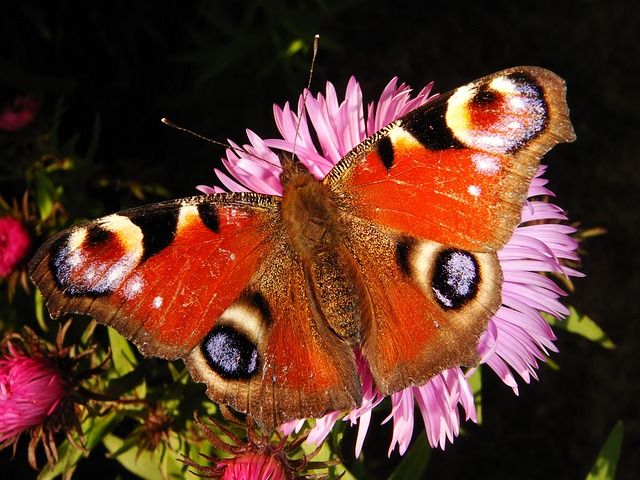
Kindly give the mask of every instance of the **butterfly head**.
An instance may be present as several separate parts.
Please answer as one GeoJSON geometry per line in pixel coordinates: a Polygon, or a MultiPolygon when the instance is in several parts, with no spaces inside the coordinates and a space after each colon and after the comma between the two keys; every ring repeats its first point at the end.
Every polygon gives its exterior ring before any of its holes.
{"type": "Polygon", "coordinates": [[[307,178],[312,176],[308,168],[301,162],[297,156],[287,153],[280,154],[280,159],[282,170],[280,177],[281,184],[285,187],[293,183],[298,183],[302,182],[307,178]]]}

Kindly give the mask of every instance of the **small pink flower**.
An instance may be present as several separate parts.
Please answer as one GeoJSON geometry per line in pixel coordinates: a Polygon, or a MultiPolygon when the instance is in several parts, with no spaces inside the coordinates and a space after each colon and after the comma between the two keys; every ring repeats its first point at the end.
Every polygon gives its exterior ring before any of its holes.
{"type": "Polygon", "coordinates": [[[247,452],[241,456],[227,460],[223,460],[218,463],[218,468],[224,468],[223,480],[246,480],[250,479],[261,480],[286,480],[288,477],[281,463],[272,456],[259,452],[247,452]]]}
{"type": "Polygon", "coordinates": [[[248,416],[247,429],[247,439],[243,440],[211,418],[211,422],[222,435],[217,433],[203,423],[196,416],[195,421],[200,430],[209,443],[220,451],[226,452],[228,458],[219,459],[202,454],[205,459],[209,461],[212,465],[202,465],[187,457],[183,457],[183,462],[188,466],[194,468],[199,476],[224,480],[287,480],[295,478],[326,478],[320,475],[306,475],[308,470],[317,470],[324,469],[328,466],[323,462],[309,462],[320,450],[299,457],[299,448],[308,436],[304,435],[290,441],[287,435],[272,443],[270,436],[255,431],[253,424],[248,416]],[[295,453],[296,459],[291,458],[295,453]]]}
{"type": "MultiPolygon", "coordinates": [[[[569,236],[575,229],[558,223],[566,219],[555,205],[530,198],[553,195],[543,186],[547,183],[542,177],[547,167],[541,166],[529,189],[530,200],[523,207],[521,224],[505,247],[498,253],[504,276],[503,304],[491,320],[478,348],[481,359],[517,394],[518,386],[514,371],[527,383],[536,376],[538,365],[549,351],[556,351],[554,334],[541,312],[561,319],[569,312],[557,299],[565,294],[554,282],[539,272],[550,272],[568,276],[581,276],[579,272],[563,266],[563,260],[576,260],[576,242],[569,236]]],[[[410,87],[392,79],[384,90],[377,104],[369,103],[366,115],[359,85],[352,77],[348,84],[344,100],[340,102],[332,83],[327,83],[325,95],[306,93],[300,96],[297,112],[306,112],[301,116],[293,112],[288,103],[282,108],[274,106],[275,121],[282,138],[265,140],[248,130],[250,144],[239,147],[231,141],[223,163],[233,177],[216,170],[219,180],[231,191],[254,191],[274,195],[283,194],[279,178],[282,170],[276,150],[295,153],[297,157],[318,179],[322,179],[340,159],[367,137],[386,125],[428,101],[431,85],[427,86],[412,99],[410,87]]],[[[393,421],[394,429],[389,454],[398,444],[401,455],[405,453],[412,436],[415,406],[419,408],[430,444],[444,449],[459,433],[461,409],[466,420],[477,421],[473,395],[467,379],[472,372],[464,373],[461,368],[452,368],[441,373],[422,386],[409,388],[391,395],[392,410],[386,421],[393,421]]],[[[360,453],[370,423],[372,410],[383,398],[375,387],[366,361],[356,352],[363,391],[363,404],[349,412],[343,419],[359,425],[355,455],[360,453]]],[[[317,421],[308,438],[318,444],[324,439],[340,416],[340,412],[331,412],[317,421]]],[[[280,427],[283,432],[288,433],[302,429],[302,421],[292,421],[280,427]]],[[[221,188],[200,186],[200,190],[206,193],[223,192],[221,188]]]]}
{"type": "Polygon", "coordinates": [[[19,130],[23,128],[32,122],[39,108],[39,104],[33,99],[27,96],[21,96],[15,98],[11,104],[6,104],[0,113],[0,129],[11,132],[19,130]]]}
{"type": "Polygon", "coordinates": [[[62,371],[58,369],[50,359],[43,356],[28,356],[21,353],[10,344],[7,356],[0,359],[0,444],[7,440],[18,436],[27,429],[43,424],[47,419],[53,415],[62,400],[69,392],[70,385],[67,377],[62,371]]]}
{"type": "Polygon", "coordinates": [[[28,457],[30,465],[37,470],[36,453],[37,446],[42,443],[50,468],[58,461],[56,440],[60,440],[59,431],[64,432],[67,440],[74,448],[82,449],[84,441],[81,420],[84,410],[82,406],[87,404],[90,392],[81,387],[81,382],[101,372],[109,357],[96,367],[82,370],[78,368],[80,360],[91,356],[91,362],[97,359],[93,356],[97,347],[92,346],[73,356],[71,347],[63,347],[64,338],[71,321],[59,326],[55,346],[40,338],[29,327],[24,327],[22,334],[15,333],[7,334],[0,343],[0,450],[13,445],[14,451],[23,432],[29,437],[28,457]]]}
{"type": "Polygon", "coordinates": [[[29,251],[31,244],[31,239],[27,231],[21,222],[8,215],[0,218],[0,277],[5,277],[12,273],[25,258],[29,251]]]}

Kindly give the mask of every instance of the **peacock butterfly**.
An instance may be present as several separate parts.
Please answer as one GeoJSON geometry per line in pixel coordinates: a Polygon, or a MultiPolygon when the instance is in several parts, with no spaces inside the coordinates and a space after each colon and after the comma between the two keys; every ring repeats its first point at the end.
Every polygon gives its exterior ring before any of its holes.
{"type": "Polygon", "coordinates": [[[292,419],[311,417],[359,405],[362,395],[354,352],[358,348],[368,363],[378,389],[385,395],[426,381],[449,367],[477,364],[478,340],[501,303],[502,272],[496,253],[507,243],[520,219],[522,206],[541,157],[556,144],[574,140],[562,79],[538,67],[518,67],[495,73],[438,97],[378,131],[351,151],[320,181],[292,157],[282,156],[282,197],[253,193],[212,194],[142,206],[79,225],[54,235],[37,251],[29,268],[53,318],[69,313],[89,314],[133,341],[144,355],[184,360],[194,380],[206,384],[209,398],[251,415],[265,431],[292,419]]]}

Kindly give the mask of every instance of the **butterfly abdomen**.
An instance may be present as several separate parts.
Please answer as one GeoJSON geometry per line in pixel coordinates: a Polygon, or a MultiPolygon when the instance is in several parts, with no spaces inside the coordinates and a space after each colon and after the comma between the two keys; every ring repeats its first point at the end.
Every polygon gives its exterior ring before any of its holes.
{"type": "Polygon", "coordinates": [[[296,167],[298,172],[290,175],[287,171],[283,176],[282,220],[285,234],[296,255],[303,263],[306,279],[316,315],[327,323],[339,337],[354,346],[360,342],[360,325],[363,317],[368,311],[361,274],[351,253],[344,245],[343,224],[339,221],[340,213],[329,188],[309,173],[296,167]]]}

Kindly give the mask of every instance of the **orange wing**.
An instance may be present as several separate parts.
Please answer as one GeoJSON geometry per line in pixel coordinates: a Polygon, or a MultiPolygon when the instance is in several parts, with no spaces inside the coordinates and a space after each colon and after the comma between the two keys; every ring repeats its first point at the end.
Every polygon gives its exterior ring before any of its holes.
{"type": "Polygon", "coordinates": [[[54,318],[66,313],[86,313],[113,327],[136,344],[142,353],[169,359],[184,358],[195,380],[207,383],[209,397],[252,415],[260,426],[270,430],[285,421],[358,405],[361,395],[352,347],[359,345],[383,394],[422,383],[446,368],[475,362],[478,338],[500,303],[501,273],[496,253],[508,240],[520,218],[521,206],[542,154],[558,142],[572,139],[562,80],[546,70],[524,67],[500,72],[442,96],[386,127],[351,152],[328,174],[322,185],[292,165],[284,170],[285,195],[297,188],[293,178],[303,178],[302,186],[327,195],[318,200],[312,195],[281,198],[249,193],[203,196],[137,208],[80,225],[52,237],[35,255],[29,269],[54,318]],[[336,298],[339,293],[355,297],[344,302],[336,298]],[[346,265],[355,271],[339,272],[335,267],[346,265]],[[322,245],[323,233],[332,240],[322,245]]]}
{"type": "Polygon", "coordinates": [[[346,210],[358,216],[417,237],[476,251],[496,251],[507,242],[519,220],[522,206],[531,180],[537,171],[541,157],[555,144],[575,139],[565,103],[565,83],[553,73],[536,67],[518,67],[491,75],[444,95],[413,111],[369,138],[350,153],[331,172],[324,181],[343,199],[346,210]]]}
{"type": "Polygon", "coordinates": [[[313,306],[302,263],[295,260],[288,246],[284,245],[273,250],[244,292],[223,314],[201,345],[195,348],[185,360],[195,381],[207,383],[209,396],[217,401],[232,405],[237,410],[250,413],[260,427],[270,431],[280,424],[293,419],[322,416],[328,411],[357,406],[361,400],[361,387],[358,379],[354,353],[349,346],[332,332],[313,306]],[[252,359],[239,364],[236,359],[252,359]]]}
{"type": "Polygon", "coordinates": [[[501,303],[502,274],[496,253],[510,238],[519,220],[530,182],[538,168],[541,156],[554,145],[574,138],[566,104],[564,82],[552,73],[539,68],[521,67],[496,73],[441,96],[401,118],[368,139],[340,161],[324,180],[342,209],[346,243],[360,266],[372,312],[362,323],[363,336],[362,351],[369,364],[378,388],[385,394],[413,385],[421,385],[448,367],[476,364],[478,341],[489,320],[501,303]]]}
{"type": "Polygon", "coordinates": [[[184,357],[197,345],[220,315],[242,291],[258,268],[262,257],[273,241],[272,229],[273,219],[277,215],[279,199],[255,194],[232,194],[195,197],[182,200],[165,202],[121,212],[65,230],[52,238],[38,251],[30,265],[31,276],[40,289],[51,314],[55,318],[65,313],[90,314],[100,322],[111,326],[135,343],[143,354],[172,359],[184,357]]]}
{"type": "Polygon", "coordinates": [[[280,198],[253,194],[229,194],[197,197],[157,204],[126,211],[73,227],[53,237],[36,254],[30,266],[32,278],[39,287],[53,318],[68,313],[89,314],[133,341],[142,353],[168,359],[184,358],[194,380],[206,383],[211,399],[251,414],[259,426],[271,430],[284,421],[313,416],[359,404],[361,395],[354,355],[350,347],[332,332],[313,307],[303,266],[285,242],[280,215],[280,198]]]}

